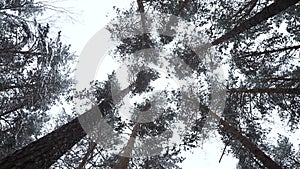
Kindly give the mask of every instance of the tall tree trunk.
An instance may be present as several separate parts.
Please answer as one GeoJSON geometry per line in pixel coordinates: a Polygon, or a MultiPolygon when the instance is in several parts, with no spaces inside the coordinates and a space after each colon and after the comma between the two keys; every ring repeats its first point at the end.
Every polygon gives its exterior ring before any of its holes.
{"type": "MultiPolygon", "coordinates": [[[[86,134],[82,128],[77,117],[75,119],[43,137],[33,142],[32,143],[1,160],[0,161],[0,169],[10,169],[14,168],[19,169],[40,169],[49,167],[67,151],[74,145],[83,138],[86,134]]],[[[217,45],[226,41],[244,31],[275,15],[280,12],[286,9],[290,6],[295,4],[300,0],[277,0],[272,4],[264,9],[253,17],[247,20],[224,35],[212,42],[212,45],[217,45]]],[[[227,131],[231,133],[247,147],[258,159],[262,161],[265,166],[274,169],[280,169],[280,167],[245,137],[239,133],[236,129],[231,126],[226,122],[216,115],[216,118],[220,118],[220,123],[225,127],[227,131]]],[[[29,54],[26,52],[18,52],[21,54],[29,54]]]]}
{"type": "Polygon", "coordinates": [[[178,10],[175,15],[175,16],[179,16],[179,15],[183,10],[189,2],[191,0],[184,0],[180,5],[179,9],[178,10]]]}
{"type": "Polygon", "coordinates": [[[86,164],[87,163],[89,158],[91,155],[97,144],[93,142],[91,143],[90,144],[86,153],[82,159],[82,160],[78,167],[76,168],[79,169],[83,169],[83,168],[86,164]]]}
{"type": "Polygon", "coordinates": [[[139,11],[141,16],[141,22],[142,26],[141,24],[143,31],[144,34],[147,33],[146,21],[145,14],[144,6],[142,0],[137,0],[138,8],[139,11]]]}
{"type": "Polygon", "coordinates": [[[253,143],[246,137],[241,134],[237,129],[232,126],[227,122],[220,117],[209,109],[209,108],[205,106],[200,104],[200,106],[208,112],[214,118],[222,125],[226,132],[228,132],[231,136],[237,140],[239,140],[242,145],[248,149],[254,156],[264,164],[264,166],[270,169],[282,169],[281,167],[268,156],[253,143]]]}
{"type": "Polygon", "coordinates": [[[300,45],[295,45],[297,46],[290,46],[282,48],[280,48],[272,50],[261,51],[259,52],[257,51],[253,52],[245,53],[240,56],[241,58],[245,57],[258,56],[264,54],[270,54],[272,53],[285,51],[290,50],[295,50],[300,48],[300,45]]]}
{"type": "Polygon", "coordinates": [[[25,107],[27,105],[23,104],[19,104],[19,105],[11,109],[4,111],[6,112],[1,112],[0,115],[0,117],[4,117],[4,116],[16,111],[25,107]]]}
{"type": "Polygon", "coordinates": [[[34,55],[36,56],[41,55],[47,55],[47,53],[38,52],[28,51],[24,51],[12,50],[0,49],[0,54],[19,54],[30,55],[34,55]]]}
{"type": "Polygon", "coordinates": [[[222,36],[215,40],[210,44],[214,45],[217,45],[222,43],[234,37],[248,29],[252,27],[257,25],[263,21],[267,20],[267,19],[272,17],[288,8],[289,7],[300,1],[298,0],[274,0],[276,1],[272,4],[268,6],[258,13],[252,17],[247,20],[243,22],[238,26],[226,33],[222,36]]]}
{"type": "Polygon", "coordinates": [[[230,93],[261,93],[278,94],[300,94],[300,87],[299,89],[295,88],[256,88],[250,89],[236,88],[232,88],[227,91],[230,93]]]}
{"type": "Polygon", "coordinates": [[[261,80],[266,81],[285,81],[294,82],[292,81],[296,82],[300,82],[300,78],[295,78],[297,77],[293,78],[295,77],[270,77],[266,78],[261,78],[261,80]]]}
{"type": "Polygon", "coordinates": [[[0,169],[44,169],[48,168],[70,149],[86,135],[85,131],[82,128],[77,117],[75,119],[64,125],[54,131],[39,139],[31,143],[25,147],[19,150],[8,156],[0,161],[0,169]]]}
{"type": "Polygon", "coordinates": [[[137,135],[138,132],[140,128],[140,124],[138,123],[135,124],[129,139],[126,146],[124,150],[124,154],[125,155],[121,156],[117,169],[127,169],[128,167],[130,158],[134,145],[137,135]]]}
{"type": "MultiPolygon", "coordinates": [[[[78,117],[64,125],[52,132],[37,140],[8,156],[3,159],[0,159],[0,169],[41,169],[48,168],[77,143],[84,137],[86,136],[86,132],[83,129],[79,121],[79,117],[78,117]]],[[[121,101],[121,98],[125,96],[134,86],[134,82],[133,84],[116,94],[116,101],[121,101]]],[[[91,109],[80,116],[85,116],[89,117],[89,113],[94,114],[96,109],[91,109]]]]}
{"type": "Polygon", "coordinates": [[[34,84],[15,84],[13,85],[0,85],[0,91],[4,91],[12,89],[16,89],[27,88],[33,88],[38,85],[34,84]]]}
{"type": "MultiPolygon", "coordinates": [[[[175,13],[175,16],[178,16],[179,16],[182,11],[183,11],[186,6],[190,1],[191,0],[185,0],[181,3],[180,3],[178,11],[175,13]]],[[[171,31],[171,27],[175,25],[174,24],[177,22],[175,21],[174,23],[174,19],[176,20],[174,17],[174,16],[172,16],[171,16],[166,24],[166,29],[165,31],[169,32],[171,31]]],[[[169,41],[168,39],[168,42],[172,41],[174,37],[168,37],[169,41]]]]}

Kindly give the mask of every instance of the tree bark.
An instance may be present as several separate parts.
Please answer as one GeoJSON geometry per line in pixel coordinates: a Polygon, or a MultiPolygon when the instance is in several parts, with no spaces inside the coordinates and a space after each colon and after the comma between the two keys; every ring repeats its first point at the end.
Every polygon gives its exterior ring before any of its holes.
{"type": "Polygon", "coordinates": [[[300,48],[300,45],[295,45],[297,46],[290,46],[282,48],[272,50],[268,50],[259,52],[253,52],[242,54],[241,58],[242,57],[246,57],[257,56],[264,54],[268,54],[272,53],[285,51],[288,50],[295,50],[300,48]]]}
{"type": "Polygon", "coordinates": [[[138,132],[140,128],[140,124],[138,123],[135,124],[129,139],[126,146],[124,150],[124,156],[121,156],[117,169],[127,169],[129,164],[130,156],[132,152],[137,135],[138,132]]]}
{"type": "Polygon", "coordinates": [[[179,9],[178,10],[175,15],[175,16],[179,16],[179,15],[183,10],[189,2],[191,0],[184,0],[180,5],[179,9]]]}
{"type": "MultiPolygon", "coordinates": [[[[39,169],[48,168],[58,159],[74,145],[83,138],[86,134],[82,128],[77,117],[75,119],[43,137],[31,143],[25,147],[8,156],[0,161],[0,169],[39,169]]],[[[269,18],[286,9],[290,6],[295,4],[300,0],[277,0],[272,4],[264,9],[253,17],[247,20],[224,35],[212,42],[212,45],[217,45],[226,41],[236,36],[240,33],[252,27],[269,18]]],[[[252,143],[245,137],[239,133],[236,129],[231,126],[225,121],[215,114],[215,118],[220,120],[220,124],[224,126],[226,130],[230,133],[252,152],[266,167],[274,169],[280,169],[280,167],[259,149],[256,145],[252,143]]],[[[31,54],[27,52],[20,51],[16,53],[25,54],[31,54]]],[[[2,53],[10,53],[7,51],[2,51],[2,53]]],[[[44,54],[42,53],[35,53],[38,54],[44,54]]],[[[14,53],[16,52],[9,52],[14,53]]]]}
{"type": "Polygon", "coordinates": [[[211,43],[213,45],[217,45],[222,43],[234,37],[248,29],[252,27],[257,25],[263,21],[267,20],[267,19],[272,17],[288,8],[289,7],[299,2],[299,0],[276,0],[274,3],[268,6],[258,13],[251,18],[243,22],[238,26],[229,31],[219,38],[218,38],[211,43]]]}
{"type": "Polygon", "coordinates": [[[141,20],[143,32],[144,34],[147,33],[146,21],[145,14],[144,6],[142,0],[137,0],[138,8],[141,16],[141,20]]]}
{"type": "Polygon", "coordinates": [[[90,144],[86,153],[82,159],[82,160],[78,167],[76,168],[79,169],[83,169],[83,168],[86,164],[87,163],[89,158],[91,155],[97,144],[93,142],[91,143],[90,144]]]}
{"type": "Polygon", "coordinates": [[[4,112],[1,112],[0,117],[2,117],[6,115],[16,111],[20,109],[21,109],[27,105],[24,104],[20,104],[20,105],[13,108],[4,112]]]}
{"type": "Polygon", "coordinates": [[[48,53],[37,52],[29,51],[25,51],[11,50],[0,49],[0,54],[19,54],[34,55],[45,55],[48,53]]]}
{"type": "MultiPolygon", "coordinates": [[[[0,159],[0,169],[44,169],[48,168],[77,143],[84,137],[86,136],[86,132],[83,129],[79,121],[79,117],[78,117],[64,125],[52,132],[37,140],[8,156],[3,159],[0,159]]],[[[135,82],[123,90],[119,92],[116,96],[116,101],[121,101],[121,98],[125,96],[134,86],[135,82]]],[[[95,113],[93,109],[91,109],[80,116],[89,116],[89,113],[95,113]]]]}
{"type": "Polygon", "coordinates": [[[70,149],[86,135],[85,131],[82,128],[77,117],[75,119],[64,125],[54,131],[39,139],[31,143],[25,147],[19,150],[8,156],[0,161],[0,169],[44,169],[48,168],[70,149]]]}
{"type": "Polygon", "coordinates": [[[256,88],[250,89],[236,88],[232,88],[227,91],[230,93],[261,93],[278,94],[300,94],[300,89],[294,88],[256,88]]]}
{"type": "Polygon", "coordinates": [[[239,131],[224,120],[219,116],[213,112],[207,107],[203,105],[200,104],[201,108],[202,107],[212,115],[212,117],[216,119],[222,125],[226,132],[227,132],[234,138],[242,143],[242,145],[248,149],[254,156],[264,164],[264,166],[270,169],[282,169],[281,167],[268,156],[253,143],[246,137],[242,135],[239,131]]]}
{"type": "Polygon", "coordinates": [[[3,91],[13,89],[17,89],[20,88],[18,89],[23,88],[33,88],[38,85],[34,84],[15,84],[13,85],[0,85],[0,91],[3,91]]]}

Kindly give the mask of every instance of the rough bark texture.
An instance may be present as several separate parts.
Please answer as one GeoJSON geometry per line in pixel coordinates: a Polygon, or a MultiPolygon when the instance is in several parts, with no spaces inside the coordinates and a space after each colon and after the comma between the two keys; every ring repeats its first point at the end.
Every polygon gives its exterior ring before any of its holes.
{"type": "Polygon", "coordinates": [[[212,45],[217,45],[222,43],[236,36],[240,33],[241,33],[250,28],[257,25],[263,21],[283,11],[289,7],[300,1],[298,0],[276,0],[274,3],[269,6],[265,8],[254,16],[243,22],[238,26],[234,28],[230,31],[228,32],[224,35],[217,39],[212,42],[212,45]]]}
{"type": "Polygon", "coordinates": [[[0,161],[0,169],[47,169],[55,162],[65,153],[70,149],[79,141],[83,138],[86,134],[82,128],[77,117],[75,119],[66,124],[62,126],[56,130],[37,140],[31,143],[25,147],[19,150],[8,156],[0,161]]]}
{"type": "MultiPolygon", "coordinates": [[[[78,117],[73,120],[57,129],[56,130],[37,140],[8,156],[0,161],[0,169],[47,169],[54,163],[64,154],[83,138],[86,134],[79,121],[78,117]]],[[[134,87],[135,83],[133,83],[125,89],[116,94],[116,98],[115,101],[119,102],[130,90],[134,87]]],[[[92,114],[96,112],[92,109],[91,109],[80,116],[85,116],[89,117],[92,112],[91,117],[93,117],[92,114]]]]}
{"type": "Polygon", "coordinates": [[[244,136],[236,129],[227,122],[220,117],[209,109],[209,108],[203,105],[199,105],[208,111],[213,117],[214,118],[219,121],[220,124],[222,125],[226,132],[227,132],[235,139],[240,141],[244,147],[245,147],[260,161],[264,164],[264,166],[270,169],[283,169],[275,162],[261,150],[253,143],[246,137],[244,136]]]}

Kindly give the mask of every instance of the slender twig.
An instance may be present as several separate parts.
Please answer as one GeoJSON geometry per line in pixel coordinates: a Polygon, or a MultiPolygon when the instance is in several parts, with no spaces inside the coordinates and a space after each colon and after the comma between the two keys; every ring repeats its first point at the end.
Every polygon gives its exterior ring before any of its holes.
{"type": "Polygon", "coordinates": [[[229,143],[230,142],[226,143],[222,153],[220,157],[219,162],[220,163],[225,153],[226,149],[229,144],[229,143]]]}

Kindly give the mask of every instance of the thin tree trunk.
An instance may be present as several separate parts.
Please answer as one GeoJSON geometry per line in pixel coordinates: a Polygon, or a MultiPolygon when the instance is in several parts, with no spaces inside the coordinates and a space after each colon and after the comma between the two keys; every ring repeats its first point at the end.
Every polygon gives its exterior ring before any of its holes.
{"type": "Polygon", "coordinates": [[[291,81],[300,82],[300,78],[288,77],[268,77],[270,78],[267,77],[265,78],[261,78],[261,80],[267,80],[265,81],[269,80],[276,81],[274,80],[279,81],[291,81]]]}
{"type": "Polygon", "coordinates": [[[186,6],[190,0],[184,0],[180,5],[180,6],[178,10],[175,15],[175,16],[179,16],[179,15],[183,10],[186,6]]]}
{"type": "Polygon", "coordinates": [[[295,45],[297,46],[290,46],[282,48],[272,50],[268,50],[259,52],[254,52],[246,53],[240,57],[245,57],[258,56],[264,54],[268,54],[272,53],[285,51],[288,50],[295,50],[300,48],[300,45],[295,45]]]}
{"type": "MultiPolygon", "coordinates": [[[[138,132],[140,128],[140,124],[139,123],[135,123],[131,134],[126,146],[125,147],[123,156],[120,157],[120,159],[119,163],[117,167],[117,169],[127,169],[129,164],[130,156],[131,156],[134,145],[137,135],[138,132]]],[[[142,0],[137,0],[137,2],[139,10],[141,17],[142,26],[144,33],[146,33],[146,25],[144,11],[145,13],[144,6],[142,0]]],[[[129,86],[128,89],[130,89],[134,86],[129,86]]],[[[136,121],[138,121],[139,116],[138,116],[136,121]]],[[[146,35],[144,34],[144,39],[146,35]]]]}
{"type": "Polygon", "coordinates": [[[238,16],[239,14],[240,16],[245,9],[246,11],[246,15],[249,10],[249,14],[253,8],[254,8],[257,3],[258,0],[251,0],[251,1],[238,10],[231,18],[232,19],[238,16]]]}
{"type": "Polygon", "coordinates": [[[146,26],[146,22],[145,13],[144,6],[142,0],[137,0],[137,2],[139,10],[141,16],[141,20],[143,32],[144,33],[148,32],[147,31],[146,26]]]}
{"type": "Polygon", "coordinates": [[[231,136],[237,140],[239,140],[242,145],[248,149],[254,156],[264,164],[264,166],[270,169],[283,169],[275,162],[261,150],[253,143],[246,137],[242,135],[239,131],[212,111],[207,107],[203,105],[200,104],[201,108],[202,107],[208,111],[210,115],[217,120],[222,125],[226,132],[228,132],[231,136]]]}
{"type": "Polygon", "coordinates": [[[137,135],[138,132],[140,128],[140,124],[138,123],[135,124],[129,139],[126,146],[124,150],[124,154],[125,155],[121,156],[117,169],[127,169],[129,164],[130,156],[131,156],[134,145],[137,135]]]}
{"type": "Polygon", "coordinates": [[[93,142],[91,143],[90,143],[89,147],[86,153],[82,159],[82,160],[78,167],[76,168],[79,169],[83,169],[83,168],[86,164],[87,163],[90,156],[95,148],[97,144],[93,142]]]}
{"type": "Polygon", "coordinates": [[[233,29],[211,43],[213,45],[217,45],[229,40],[230,39],[234,37],[248,29],[252,27],[257,25],[263,21],[264,21],[270,18],[283,11],[289,7],[299,2],[299,0],[276,0],[274,3],[263,9],[263,10],[247,20],[243,22],[238,26],[234,28],[233,29]]]}
{"type": "Polygon", "coordinates": [[[0,85],[0,91],[3,91],[11,89],[24,88],[32,88],[37,85],[33,84],[20,84],[22,85],[18,84],[14,84],[16,85],[0,85]]]}
{"type": "Polygon", "coordinates": [[[20,105],[16,107],[1,113],[0,116],[1,117],[5,116],[6,115],[16,111],[23,108],[24,106],[25,108],[25,104],[20,104],[20,105]]]}
{"type": "Polygon", "coordinates": [[[261,93],[278,94],[300,94],[300,89],[294,88],[259,88],[247,89],[239,88],[241,89],[237,88],[232,88],[227,91],[230,93],[261,93]]]}
{"type": "Polygon", "coordinates": [[[0,54],[19,54],[34,55],[44,55],[48,53],[37,52],[27,51],[10,50],[0,49],[0,54]]]}
{"type": "MultiPolygon", "coordinates": [[[[180,14],[186,6],[190,0],[184,0],[180,5],[178,10],[175,14],[175,16],[179,16],[180,14]]],[[[174,18],[172,15],[169,19],[169,20],[166,24],[166,30],[164,31],[171,31],[171,27],[177,22],[174,22],[174,18]]],[[[171,39],[169,40],[170,42],[172,38],[173,39],[175,37],[167,37],[171,39]]]]}
{"type": "Polygon", "coordinates": [[[251,0],[248,4],[247,6],[249,7],[245,12],[245,14],[240,18],[238,22],[242,20],[246,17],[250,15],[251,11],[253,10],[256,5],[258,1],[259,0],[251,0]]]}

